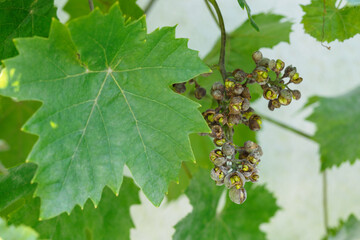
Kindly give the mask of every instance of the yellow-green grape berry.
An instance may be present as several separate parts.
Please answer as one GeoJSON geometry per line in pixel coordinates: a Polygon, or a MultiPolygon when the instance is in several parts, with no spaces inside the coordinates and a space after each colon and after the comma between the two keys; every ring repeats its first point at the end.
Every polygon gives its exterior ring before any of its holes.
{"type": "Polygon", "coordinates": [[[260,62],[263,58],[263,56],[261,52],[260,51],[256,51],[252,54],[252,58],[256,64],[257,63],[260,62]]]}
{"type": "Polygon", "coordinates": [[[285,66],[285,64],[282,60],[278,59],[276,61],[276,71],[279,72],[283,70],[285,66]]]}
{"type": "Polygon", "coordinates": [[[262,67],[258,67],[255,71],[255,75],[256,81],[259,85],[263,85],[267,83],[269,75],[266,68],[262,67]]]}
{"type": "Polygon", "coordinates": [[[176,83],[172,85],[175,91],[176,92],[180,94],[185,92],[186,90],[186,82],[182,82],[184,83],[176,83]]]}
{"type": "Polygon", "coordinates": [[[249,140],[250,141],[246,141],[244,144],[244,150],[249,153],[251,153],[260,147],[259,146],[258,144],[254,142],[249,140]]]}
{"type": "Polygon", "coordinates": [[[223,154],[226,156],[233,156],[235,153],[235,148],[233,144],[229,142],[228,142],[224,144],[223,143],[222,150],[223,154]]]}
{"type": "Polygon", "coordinates": [[[210,135],[211,137],[220,139],[221,138],[223,137],[224,133],[222,127],[219,125],[214,125],[211,127],[211,131],[212,131],[210,135]]]}
{"type": "Polygon", "coordinates": [[[226,124],[227,120],[226,115],[225,117],[222,113],[218,113],[216,114],[215,114],[214,118],[213,118],[215,122],[225,125],[223,124],[226,124]]]}
{"type": "Polygon", "coordinates": [[[196,89],[194,94],[196,98],[200,100],[201,99],[206,95],[206,89],[201,87],[200,87],[196,88],[196,89]]]}
{"type": "Polygon", "coordinates": [[[298,84],[302,82],[303,80],[299,75],[298,73],[295,73],[291,79],[291,82],[295,84],[298,84]]]}
{"type": "Polygon", "coordinates": [[[263,93],[263,97],[268,100],[273,100],[277,98],[278,96],[278,92],[276,88],[271,88],[273,87],[265,89],[263,93]]]}
{"type": "Polygon", "coordinates": [[[226,79],[225,82],[225,87],[226,89],[230,89],[234,87],[235,86],[235,82],[234,81],[230,79],[226,79]]]}
{"type": "Polygon", "coordinates": [[[215,137],[214,142],[214,144],[219,147],[223,145],[226,141],[223,137],[223,139],[216,139],[215,137]]]}
{"type": "Polygon", "coordinates": [[[240,185],[240,187],[243,187],[245,183],[245,179],[242,173],[238,172],[232,172],[234,173],[230,173],[225,177],[224,182],[225,186],[229,189],[237,185],[240,185]]]}
{"type": "Polygon", "coordinates": [[[230,114],[228,120],[227,124],[229,127],[233,127],[235,125],[239,124],[241,120],[241,116],[237,114],[230,114]]]}
{"type": "Polygon", "coordinates": [[[247,197],[247,194],[245,189],[241,187],[240,188],[236,187],[234,187],[229,190],[229,197],[231,201],[237,204],[241,204],[244,203],[247,197]]]}
{"type": "Polygon", "coordinates": [[[248,87],[244,87],[244,88],[240,96],[249,100],[251,99],[251,95],[250,91],[248,87]]]}
{"type": "Polygon", "coordinates": [[[210,173],[210,176],[213,180],[217,182],[217,185],[222,185],[224,181],[225,175],[224,170],[225,172],[224,168],[220,167],[217,167],[217,166],[213,168],[210,173]]]}
{"type": "Polygon", "coordinates": [[[249,122],[249,128],[254,131],[257,131],[261,129],[261,127],[262,121],[260,116],[256,114],[254,114],[250,117],[249,122]]]}
{"type": "Polygon", "coordinates": [[[298,90],[292,90],[293,98],[293,99],[298,100],[301,98],[301,92],[298,90]]]}
{"type": "Polygon", "coordinates": [[[280,91],[280,94],[278,99],[281,105],[289,105],[291,103],[292,99],[293,96],[291,91],[287,89],[284,89],[280,91]]]}
{"type": "Polygon", "coordinates": [[[204,112],[202,114],[205,120],[209,123],[213,123],[214,121],[215,110],[211,109],[209,109],[204,112]]]}
{"type": "Polygon", "coordinates": [[[232,74],[234,78],[238,81],[244,81],[246,79],[247,75],[247,73],[240,69],[235,69],[237,70],[234,70],[232,74]]]}
{"type": "Polygon", "coordinates": [[[244,117],[249,120],[252,115],[254,114],[254,110],[251,108],[250,107],[247,111],[242,114],[243,116],[244,117]]]}
{"type": "Polygon", "coordinates": [[[268,65],[269,70],[273,70],[274,71],[276,67],[276,61],[273,59],[269,61],[269,67],[268,65]]]}

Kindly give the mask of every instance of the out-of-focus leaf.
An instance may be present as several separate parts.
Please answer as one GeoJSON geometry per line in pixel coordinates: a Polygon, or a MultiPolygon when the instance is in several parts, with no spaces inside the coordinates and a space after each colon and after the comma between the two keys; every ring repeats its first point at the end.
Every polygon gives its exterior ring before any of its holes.
{"type": "Polygon", "coordinates": [[[193,207],[193,211],[178,223],[175,227],[176,231],[173,239],[178,240],[189,239],[222,239],[261,240],[265,239],[265,234],[259,228],[260,224],[268,222],[278,209],[275,199],[272,194],[268,192],[264,186],[247,185],[248,199],[243,205],[238,205],[232,202],[227,198],[224,208],[220,212],[216,212],[218,207],[220,196],[224,190],[223,186],[216,186],[209,176],[209,171],[201,170],[194,177],[186,193],[193,207]]]}
{"type": "MultiPolygon", "coordinates": [[[[140,7],[136,4],[136,0],[93,0],[94,7],[98,7],[102,12],[107,13],[113,4],[117,2],[119,4],[122,13],[126,19],[130,18],[133,20],[140,18],[144,13],[140,7]]],[[[90,10],[88,0],[69,0],[65,6],[64,5],[64,9],[70,16],[70,20],[76,18],[89,14],[90,10]]]]}
{"type": "Polygon", "coordinates": [[[346,222],[341,222],[339,226],[340,227],[337,227],[335,231],[331,231],[333,232],[328,236],[327,236],[326,240],[358,240],[360,235],[360,222],[354,215],[350,215],[346,222]]]}
{"type": "Polygon", "coordinates": [[[39,221],[40,198],[32,199],[22,208],[10,216],[9,222],[16,225],[23,224],[30,226],[36,230],[39,234],[41,239],[59,240],[72,239],[80,240],[97,239],[104,239],[119,240],[130,239],[130,229],[134,227],[130,214],[130,207],[134,204],[139,204],[139,199],[138,194],[139,190],[130,178],[124,178],[119,196],[115,196],[109,188],[105,188],[99,205],[95,209],[92,202],[88,200],[85,205],[83,210],[78,206],[72,211],[70,215],[64,214],[48,220],[43,221],[39,221]]]}
{"type": "Polygon", "coordinates": [[[302,22],[304,24],[305,32],[322,42],[324,41],[331,42],[337,39],[341,42],[352,37],[360,32],[360,6],[345,6],[341,8],[336,7],[336,0],[312,0],[310,4],[306,5],[302,5],[302,8],[305,13],[303,17],[302,22]]]}
{"type": "Polygon", "coordinates": [[[28,227],[24,226],[17,226],[19,227],[11,226],[7,226],[6,222],[1,218],[0,219],[0,239],[3,240],[34,240],[38,239],[38,234],[32,229],[28,227]]]}
{"type": "Polygon", "coordinates": [[[0,96],[0,138],[6,145],[5,151],[0,151],[0,162],[7,168],[15,166],[25,161],[26,158],[34,144],[37,138],[36,136],[25,133],[20,129],[30,117],[39,107],[41,103],[35,102],[16,102],[9,98],[0,96]]]}
{"type": "Polygon", "coordinates": [[[4,176],[0,176],[0,212],[11,205],[23,198],[34,192],[35,188],[35,185],[30,183],[34,175],[36,169],[36,165],[31,163],[26,163],[16,167],[9,169],[9,173],[4,176]]]}
{"type": "Polygon", "coordinates": [[[24,37],[29,37],[34,35],[46,37],[48,34],[50,27],[51,19],[56,16],[56,9],[53,4],[53,0],[38,0],[34,1],[26,0],[5,0],[0,2],[0,60],[1,60],[15,56],[17,52],[13,43],[13,38],[24,37]]]}
{"type": "Polygon", "coordinates": [[[319,97],[316,99],[318,104],[314,111],[307,119],[315,123],[317,127],[316,132],[313,139],[318,142],[320,146],[321,164],[321,169],[324,170],[331,167],[340,165],[346,161],[353,163],[360,158],[360,150],[359,146],[360,140],[360,127],[359,123],[360,115],[360,86],[352,91],[338,97],[334,97],[330,98],[326,97],[319,97]]]}
{"type": "Polygon", "coordinates": [[[104,186],[109,186],[114,192],[118,192],[122,181],[124,164],[127,164],[134,178],[149,199],[157,206],[161,203],[170,181],[177,180],[182,161],[193,161],[194,157],[191,148],[188,134],[196,132],[208,132],[209,128],[198,110],[199,105],[173,92],[169,87],[173,83],[182,82],[209,71],[208,67],[199,59],[198,53],[187,48],[187,39],[175,39],[175,28],[162,28],[147,35],[145,17],[126,25],[117,3],[105,16],[99,10],[95,10],[89,15],[82,18],[75,19],[65,26],[54,19],[48,39],[36,38],[17,39],[17,46],[21,55],[5,61],[5,66],[0,79],[0,93],[23,100],[38,100],[43,102],[42,106],[27,123],[24,128],[28,131],[40,136],[28,159],[39,166],[34,178],[37,183],[36,195],[42,198],[40,217],[51,218],[65,211],[70,212],[76,204],[82,206],[89,197],[98,204],[104,186]]]}

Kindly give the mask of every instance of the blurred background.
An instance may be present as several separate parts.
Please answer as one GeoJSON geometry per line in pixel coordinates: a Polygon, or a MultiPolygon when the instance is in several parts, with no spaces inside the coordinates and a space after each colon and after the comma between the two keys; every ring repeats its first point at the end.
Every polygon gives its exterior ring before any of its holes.
{"type": "MultiPolygon", "coordinates": [[[[265,232],[269,240],[305,240],[320,239],[325,233],[323,218],[322,195],[322,177],[320,173],[320,163],[317,144],[307,139],[279,127],[264,120],[263,128],[258,134],[258,140],[264,151],[264,155],[259,166],[261,173],[261,183],[266,184],[267,188],[274,193],[281,208],[269,223],[261,225],[261,229],[265,232]]],[[[286,16],[286,20],[293,22],[290,44],[282,43],[271,49],[260,49],[267,58],[279,58],[290,64],[296,66],[304,81],[297,87],[302,93],[302,99],[278,110],[271,112],[267,109],[267,102],[263,100],[257,101],[253,107],[260,115],[264,114],[311,135],[315,132],[315,126],[304,119],[311,113],[312,108],[302,109],[308,98],[313,95],[328,96],[338,96],[360,85],[359,71],[360,34],[342,43],[337,41],[330,43],[331,51],[324,47],[312,37],[305,33],[301,21],[303,14],[300,4],[309,4],[310,0],[285,1],[265,0],[252,0],[248,1],[253,13],[270,12],[286,16]]],[[[209,52],[220,35],[219,29],[213,20],[203,0],[157,0],[147,15],[148,32],[160,27],[177,25],[177,37],[189,38],[189,47],[199,51],[200,57],[204,57],[209,52]]],[[[193,209],[185,195],[170,203],[165,202],[158,208],[154,207],[141,192],[142,204],[131,207],[131,212],[136,228],[131,230],[131,239],[150,239],[162,240],[170,239],[175,230],[173,226],[193,209]]],[[[328,173],[329,226],[335,227],[340,219],[345,220],[352,213],[360,218],[360,189],[356,186],[360,179],[360,165],[357,161],[352,167],[349,163],[342,164],[340,168],[332,168],[328,173]]],[[[230,32],[242,24],[247,18],[246,12],[241,9],[236,0],[219,0],[219,4],[224,16],[227,32],[230,32]]],[[[58,10],[58,15],[62,22],[66,22],[68,15],[61,9],[67,0],[55,0],[58,10]]],[[[138,0],[138,4],[142,7],[147,6],[148,0],[138,0]]]]}

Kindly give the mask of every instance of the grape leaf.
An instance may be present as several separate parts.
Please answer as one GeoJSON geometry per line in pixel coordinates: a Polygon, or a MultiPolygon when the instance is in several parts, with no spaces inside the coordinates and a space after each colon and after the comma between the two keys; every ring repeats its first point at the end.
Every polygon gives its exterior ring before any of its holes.
{"type": "Polygon", "coordinates": [[[343,162],[348,161],[353,164],[356,159],[360,159],[360,148],[357,146],[360,141],[360,128],[357,120],[360,118],[360,111],[358,107],[360,103],[360,87],[359,87],[339,97],[327,98],[329,97],[318,97],[317,100],[318,105],[307,119],[315,123],[317,127],[316,132],[313,139],[320,144],[321,166],[321,170],[341,165],[343,162]]]}
{"type": "Polygon", "coordinates": [[[16,102],[9,98],[0,96],[0,139],[6,142],[7,147],[6,151],[0,151],[0,161],[5,167],[9,168],[17,165],[20,163],[24,162],[26,158],[34,144],[37,138],[36,136],[25,133],[20,130],[22,126],[29,117],[39,108],[40,104],[37,102],[16,102]]]}
{"type": "MultiPolygon", "coordinates": [[[[102,12],[108,12],[110,8],[114,3],[118,2],[122,12],[127,20],[129,18],[133,19],[137,19],[141,17],[144,13],[140,7],[136,4],[136,0],[93,0],[94,7],[98,7],[102,12]]],[[[70,15],[70,19],[78,18],[78,17],[86,15],[90,13],[90,10],[88,0],[69,0],[65,6],[64,5],[64,10],[70,15]]]]}
{"type": "Polygon", "coordinates": [[[40,136],[28,159],[38,164],[38,169],[34,178],[38,185],[36,193],[42,200],[40,215],[43,218],[50,218],[65,211],[69,213],[76,204],[83,205],[89,197],[97,204],[100,199],[102,190],[106,184],[115,192],[119,191],[122,180],[124,163],[128,166],[135,180],[140,186],[147,197],[157,206],[161,203],[170,181],[177,179],[181,161],[190,161],[194,159],[189,140],[188,134],[194,132],[209,132],[208,127],[197,109],[199,105],[172,91],[169,84],[185,81],[209,70],[198,57],[196,52],[187,48],[187,40],[174,38],[175,28],[163,28],[147,35],[145,17],[126,26],[117,3],[106,16],[98,10],[93,11],[89,16],[73,20],[66,27],[54,19],[51,29],[49,39],[36,38],[15,40],[21,55],[5,61],[6,68],[2,72],[0,83],[3,88],[0,93],[23,100],[30,99],[42,101],[43,105],[24,127],[25,130],[40,136]]]}
{"type": "Polygon", "coordinates": [[[40,198],[32,199],[21,209],[10,215],[9,222],[16,225],[23,224],[30,226],[36,230],[39,234],[41,239],[61,240],[66,239],[86,240],[89,239],[108,239],[117,240],[130,239],[130,229],[134,227],[130,214],[130,206],[140,203],[138,194],[139,190],[131,179],[125,177],[121,189],[119,196],[116,197],[112,191],[108,188],[104,189],[101,200],[97,208],[94,208],[93,203],[88,199],[83,210],[78,206],[68,215],[64,213],[61,215],[48,220],[39,221],[40,198]]]}
{"type": "Polygon", "coordinates": [[[333,233],[329,234],[326,239],[329,240],[355,240],[359,239],[360,233],[360,223],[358,219],[353,215],[350,215],[346,222],[341,222],[339,227],[333,233]]]}
{"type": "Polygon", "coordinates": [[[342,8],[336,7],[336,0],[329,0],[325,1],[321,0],[312,0],[309,5],[302,5],[302,8],[305,13],[303,17],[302,22],[304,25],[305,32],[322,42],[324,41],[331,42],[337,39],[341,42],[352,37],[360,32],[360,6],[346,6],[342,8]]]}
{"type": "Polygon", "coordinates": [[[260,31],[259,27],[258,27],[253,18],[251,14],[251,10],[246,1],[247,0],[238,0],[238,2],[241,8],[244,9],[245,6],[247,12],[248,18],[251,24],[255,30],[260,31]]]}
{"type": "MultiPolygon", "coordinates": [[[[249,20],[245,21],[241,26],[228,35],[226,51],[226,60],[225,62],[227,71],[232,71],[238,68],[242,69],[245,71],[250,72],[254,69],[255,65],[252,60],[252,53],[262,48],[271,48],[282,42],[289,42],[289,35],[291,31],[291,27],[292,23],[288,21],[284,21],[284,16],[272,14],[260,14],[252,16],[256,22],[257,22],[261,29],[260,33],[253,31],[249,23],[249,20]]],[[[217,70],[208,77],[199,77],[198,81],[201,86],[206,88],[209,93],[213,83],[222,79],[220,74],[217,70]]],[[[220,39],[218,41],[208,55],[203,60],[210,66],[217,64],[219,60],[220,44],[220,39]]],[[[252,100],[254,101],[262,96],[262,89],[257,84],[249,86],[252,93],[252,100]]],[[[206,100],[198,101],[204,106],[211,106],[212,99],[207,99],[206,100]]],[[[201,110],[205,111],[207,109],[203,108],[201,110]]]]}
{"type": "Polygon", "coordinates": [[[16,227],[12,226],[7,226],[6,222],[1,218],[0,219],[0,239],[7,240],[34,240],[38,239],[38,234],[32,229],[28,227],[24,226],[20,226],[16,227]]]}
{"type": "Polygon", "coordinates": [[[52,18],[56,16],[56,9],[53,5],[53,0],[29,0],[25,1],[21,0],[7,0],[3,1],[0,1],[0,60],[11,57],[17,54],[13,41],[14,38],[23,37],[27,37],[37,35],[46,37],[48,34],[52,18]]]}
{"type": "Polygon", "coordinates": [[[216,212],[219,202],[219,200],[224,188],[216,186],[209,176],[209,171],[202,170],[198,172],[191,182],[189,187],[186,192],[193,207],[193,211],[178,223],[175,227],[176,231],[174,235],[173,239],[239,239],[244,240],[249,239],[254,239],[258,240],[265,239],[265,234],[259,230],[259,225],[268,221],[274,215],[278,208],[276,201],[272,194],[268,192],[264,186],[251,186],[247,185],[248,199],[244,204],[240,205],[235,204],[230,201],[226,195],[226,204],[219,214],[216,212]]]}
{"type": "Polygon", "coordinates": [[[30,182],[34,175],[36,169],[36,165],[31,163],[23,164],[19,166],[9,169],[9,173],[4,176],[0,176],[0,212],[6,208],[27,196],[33,193],[35,189],[35,185],[30,183],[30,182]]]}

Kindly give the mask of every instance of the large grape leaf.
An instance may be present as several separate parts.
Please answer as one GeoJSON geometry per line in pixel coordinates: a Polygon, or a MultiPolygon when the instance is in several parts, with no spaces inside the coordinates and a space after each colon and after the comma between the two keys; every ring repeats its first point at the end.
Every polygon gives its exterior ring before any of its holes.
{"type": "Polygon", "coordinates": [[[48,34],[52,18],[56,16],[56,9],[53,4],[53,0],[4,0],[0,2],[0,60],[11,57],[17,54],[13,41],[14,38],[23,37],[27,37],[37,35],[46,37],[48,34]]]}
{"type": "Polygon", "coordinates": [[[337,0],[312,0],[310,4],[306,5],[302,5],[302,8],[305,13],[303,17],[302,22],[304,25],[305,32],[309,34],[315,38],[319,41],[323,42],[324,41],[331,42],[337,39],[341,42],[347,39],[352,37],[360,32],[360,6],[345,6],[339,9],[336,5],[337,0]]]}
{"type": "Polygon", "coordinates": [[[20,201],[24,202],[24,198],[33,193],[35,189],[35,184],[31,184],[30,182],[34,175],[36,169],[36,165],[31,163],[26,163],[16,167],[9,169],[9,173],[4,176],[0,176],[0,213],[5,209],[9,207],[13,204],[20,205],[16,202],[20,201]]]}
{"type": "Polygon", "coordinates": [[[214,239],[218,240],[223,239],[259,240],[266,239],[264,233],[259,230],[259,225],[268,221],[274,215],[278,208],[276,201],[272,194],[268,192],[264,186],[247,186],[248,199],[244,204],[240,205],[231,202],[227,196],[224,208],[219,212],[217,212],[220,197],[225,188],[216,186],[209,176],[209,171],[202,171],[198,172],[194,177],[186,193],[193,207],[193,211],[178,223],[175,227],[176,231],[173,238],[181,240],[188,239],[214,239]]]}
{"type": "Polygon", "coordinates": [[[328,240],[358,240],[360,235],[360,223],[358,219],[353,215],[350,215],[348,219],[344,222],[341,222],[339,226],[328,235],[325,239],[328,240]]]}
{"type": "Polygon", "coordinates": [[[315,102],[319,104],[314,110],[314,111],[307,119],[315,123],[317,128],[316,132],[313,138],[320,144],[321,165],[321,169],[324,170],[341,164],[346,161],[353,163],[360,158],[360,149],[358,145],[360,141],[360,126],[357,121],[360,117],[360,111],[359,107],[360,101],[360,87],[359,87],[339,97],[327,98],[329,97],[323,97],[311,98],[316,100],[315,102]]]}
{"type": "Polygon", "coordinates": [[[172,91],[169,84],[185,81],[209,70],[198,57],[197,52],[187,49],[187,40],[174,38],[175,28],[164,28],[147,35],[145,17],[126,26],[119,7],[115,5],[106,16],[96,9],[88,16],[71,21],[67,27],[54,20],[51,29],[49,39],[38,38],[18,39],[16,43],[21,55],[5,61],[6,66],[0,78],[1,94],[15,97],[21,100],[30,99],[42,101],[43,105],[24,127],[25,130],[40,136],[27,161],[38,163],[38,169],[34,179],[38,184],[36,195],[42,198],[40,217],[49,218],[65,211],[69,213],[76,204],[82,206],[89,197],[97,204],[105,185],[109,186],[114,192],[118,193],[122,180],[124,163],[128,166],[135,180],[150,200],[157,206],[161,203],[170,181],[177,179],[181,161],[193,161],[194,157],[191,149],[188,134],[194,132],[209,132],[208,127],[197,109],[200,105],[172,91]]]}
{"type": "MultiPolygon", "coordinates": [[[[258,33],[253,29],[248,20],[244,22],[241,26],[228,35],[226,49],[226,60],[225,62],[227,71],[232,71],[238,68],[245,70],[243,71],[251,72],[255,66],[252,59],[252,53],[262,48],[271,48],[282,42],[289,42],[289,37],[291,30],[292,23],[288,21],[284,21],[284,16],[269,13],[267,14],[262,14],[254,15],[253,18],[262,30],[258,33]]],[[[220,74],[218,71],[214,71],[214,73],[207,77],[199,77],[198,81],[201,86],[206,88],[209,93],[213,83],[222,79],[220,74]]],[[[218,64],[220,49],[220,40],[218,40],[214,47],[204,59],[204,62],[211,66],[218,64]]],[[[262,89],[257,85],[250,85],[250,89],[252,93],[252,100],[254,101],[262,96],[262,89]]],[[[207,107],[210,107],[212,99],[209,98],[204,100],[198,101],[204,106],[201,110],[205,111],[207,107]]]]}
{"type": "Polygon", "coordinates": [[[38,239],[38,234],[32,229],[28,227],[24,226],[20,226],[16,227],[12,226],[7,226],[6,222],[1,218],[0,219],[0,239],[3,240],[34,240],[38,239]]]}
{"type": "Polygon", "coordinates": [[[69,216],[65,213],[49,220],[39,221],[40,198],[31,199],[23,208],[10,215],[9,223],[17,225],[22,224],[30,226],[38,232],[41,239],[57,240],[72,239],[80,240],[97,239],[102,239],[121,240],[130,239],[130,229],[134,227],[130,214],[130,206],[140,203],[138,194],[139,190],[130,178],[124,178],[119,196],[115,196],[109,188],[105,188],[100,203],[96,209],[89,199],[82,210],[78,205],[69,216]]]}
{"type": "MultiPolygon", "coordinates": [[[[144,13],[140,7],[136,4],[136,0],[93,0],[94,7],[98,7],[102,12],[108,12],[111,6],[116,2],[118,2],[122,12],[125,16],[127,20],[129,18],[133,19],[137,19],[141,17],[144,13]]],[[[88,0],[69,0],[65,6],[64,5],[64,10],[70,15],[70,19],[78,18],[78,17],[86,15],[90,13],[90,10],[88,0]]]]}
{"type": "Polygon", "coordinates": [[[5,151],[0,151],[0,161],[5,167],[9,168],[24,162],[26,158],[34,144],[37,138],[36,136],[25,133],[20,130],[22,126],[39,107],[41,105],[37,102],[16,102],[9,98],[0,96],[0,139],[6,142],[7,147],[5,151]]]}

